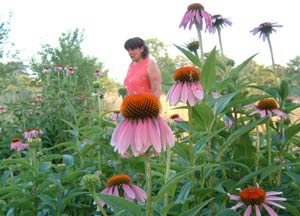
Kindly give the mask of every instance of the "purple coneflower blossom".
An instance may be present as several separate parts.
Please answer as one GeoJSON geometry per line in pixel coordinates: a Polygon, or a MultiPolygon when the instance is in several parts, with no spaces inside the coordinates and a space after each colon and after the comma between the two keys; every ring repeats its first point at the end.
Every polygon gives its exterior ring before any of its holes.
{"type": "Polygon", "coordinates": [[[183,121],[185,120],[178,115],[180,114],[172,114],[170,117],[171,120],[179,122],[182,121],[183,121]]]}
{"type": "Polygon", "coordinates": [[[204,97],[204,93],[203,88],[200,82],[199,83],[200,77],[200,70],[196,68],[191,66],[186,66],[188,67],[182,67],[176,70],[173,77],[176,82],[171,87],[167,95],[167,101],[169,101],[170,105],[175,106],[178,102],[187,103],[191,106],[194,106],[198,101],[202,101],[204,97]]]}
{"type": "Polygon", "coordinates": [[[102,74],[102,72],[98,69],[96,69],[95,72],[95,76],[101,76],[102,74]]]}
{"type": "Polygon", "coordinates": [[[123,155],[127,152],[129,147],[135,156],[142,155],[152,148],[158,153],[166,150],[168,144],[171,148],[175,143],[175,139],[172,131],[165,120],[159,116],[161,109],[161,105],[159,100],[154,94],[142,94],[140,95],[128,95],[123,101],[120,111],[124,118],[124,120],[118,124],[112,135],[111,144],[119,154],[123,155]]]}
{"type": "Polygon", "coordinates": [[[43,73],[47,73],[51,72],[51,70],[49,66],[44,66],[43,71],[43,73]]]}
{"type": "Polygon", "coordinates": [[[32,138],[36,138],[43,134],[44,133],[43,130],[39,129],[40,128],[36,128],[34,129],[30,128],[26,130],[23,134],[23,135],[25,139],[32,138]]]}
{"type": "Polygon", "coordinates": [[[283,27],[283,25],[279,25],[275,23],[265,22],[261,24],[257,27],[250,31],[253,35],[255,35],[259,33],[259,38],[262,38],[264,42],[266,38],[270,36],[269,35],[273,32],[277,32],[276,31],[275,27],[283,27]]]}
{"type": "Polygon", "coordinates": [[[13,138],[11,144],[11,150],[22,151],[28,148],[28,144],[24,143],[21,142],[20,138],[13,138]]]}
{"type": "Polygon", "coordinates": [[[222,17],[222,15],[216,14],[211,17],[212,23],[212,25],[210,29],[208,30],[212,33],[214,33],[218,30],[222,30],[220,29],[224,27],[225,26],[231,26],[232,24],[232,22],[227,18],[222,17]]]}
{"type": "Polygon", "coordinates": [[[263,99],[258,102],[257,105],[255,105],[253,106],[257,109],[248,115],[250,115],[250,116],[258,113],[259,114],[260,114],[262,118],[266,116],[267,115],[270,117],[268,118],[272,118],[272,113],[279,116],[283,118],[287,118],[288,116],[288,115],[279,109],[279,106],[275,99],[271,98],[266,98],[268,99],[263,99]]]}
{"type": "Polygon", "coordinates": [[[55,71],[59,71],[63,70],[63,66],[60,64],[56,64],[54,68],[55,71]]]}
{"type": "Polygon", "coordinates": [[[188,6],[187,10],[184,15],[181,22],[179,27],[183,27],[185,29],[188,25],[190,31],[192,27],[195,24],[199,25],[201,31],[203,28],[203,18],[204,18],[206,26],[206,29],[210,29],[212,24],[211,17],[211,15],[207,12],[204,9],[203,5],[199,3],[193,3],[188,6]]]}
{"type": "Polygon", "coordinates": [[[282,197],[274,196],[282,194],[282,192],[278,192],[274,191],[266,192],[262,189],[258,187],[248,187],[240,192],[239,196],[237,195],[228,195],[230,196],[230,200],[238,201],[238,203],[230,209],[235,210],[243,206],[247,207],[245,213],[244,211],[244,216],[250,216],[252,212],[253,209],[255,209],[256,216],[260,216],[262,215],[261,211],[261,207],[262,207],[267,211],[270,216],[278,216],[278,214],[269,206],[275,206],[282,209],[286,208],[275,201],[286,201],[287,199],[282,197]]]}
{"type": "Polygon", "coordinates": [[[73,67],[69,66],[67,66],[66,69],[65,69],[67,74],[70,75],[74,74],[74,70],[73,67]]]}
{"type": "MultiPolygon", "coordinates": [[[[112,177],[107,181],[107,187],[100,193],[105,194],[117,196],[123,196],[127,199],[131,201],[137,200],[138,202],[145,203],[146,199],[146,192],[138,186],[133,184],[131,184],[131,177],[125,174],[120,174],[112,177]]],[[[101,200],[100,199],[100,203],[103,207],[106,204],[101,200]]]]}
{"type": "Polygon", "coordinates": [[[5,107],[1,106],[0,107],[0,113],[3,113],[7,111],[5,107]]]}

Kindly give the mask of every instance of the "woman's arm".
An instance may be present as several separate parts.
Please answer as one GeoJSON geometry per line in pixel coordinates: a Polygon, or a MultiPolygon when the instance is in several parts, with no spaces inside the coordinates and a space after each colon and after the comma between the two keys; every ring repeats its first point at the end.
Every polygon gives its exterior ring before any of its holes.
{"type": "Polygon", "coordinates": [[[161,95],[161,74],[160,70],[157,65],[155,61],[151,59],[150,60],[148,66],[148,72],[150,80],[151,86],[151,88],[155,96],[156,95],[159,99],[161,95]]]}

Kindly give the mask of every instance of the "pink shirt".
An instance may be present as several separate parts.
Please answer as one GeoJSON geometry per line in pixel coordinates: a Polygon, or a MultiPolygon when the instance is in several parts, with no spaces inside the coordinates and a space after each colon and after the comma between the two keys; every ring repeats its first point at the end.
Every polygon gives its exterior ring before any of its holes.
{"type": "Polygon", "coordinates": [[[148,65],[149,61],[153,61],[151,59],[147,58],[145,59],[144,59],[138,63],[137,64],[131,63],[128,70],[127,75],[124,81],[124,85],[127,89],[128,95],[138,94],[149,93],[153,93],[151,88],[151,84],[148,72],[148,65]]]}

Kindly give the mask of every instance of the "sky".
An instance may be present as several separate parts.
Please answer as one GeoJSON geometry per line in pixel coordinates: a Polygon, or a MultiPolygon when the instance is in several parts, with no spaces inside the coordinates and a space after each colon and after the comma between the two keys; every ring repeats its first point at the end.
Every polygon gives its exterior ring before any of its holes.
{"type": "MultiPolygon", "coordinates": [[[[9,10],[13,13],[11,19],[9,41],[15,43],[15,48],[20,51],[20,58],[25,61],[37,55],[43,44],[49,44],[56,47],[60,34],[77,29],[83,30],[84,39],[82,46],[84,55],[95,57],[104,64],[104,69],[109,70],[108,75],[113,79],[120,82],[125,78],[130,59],[124,47],[124,42],[129,38],[138,36],[144,39],[155,38],[165,44],[171,57],[182,54],[173,44],[181,46],[197,38],[197,33],[194,27],[190,30],[178,27],[188,5],[192,3],[201,3],[210,15],[219,14],[231,20],[233,25],[222,29],[222,38],[224,54],[232,59],[238,64],[255,54],[259,53],[254,59],[257,63],[267,66],[272,65],[268,43],[257,36],[253,36],[249,31],[264,22],[269,22],[284,25],[271,35],[271,39],[275,62],[284,66],[291,60],[300,55],[300,45],[299,41],[300,35],[298,13],[299,0],[274,1],[268,0],[254,0],[250,1],[234,0],[203,0],[199,1],[181,0],[113,0],[25,0],[0,0],[0,22],[7,21],[9,10]]],[[[217,34],[202,32],[204,52],[209,52],[215,47],[219,47],[217,34]]]]}

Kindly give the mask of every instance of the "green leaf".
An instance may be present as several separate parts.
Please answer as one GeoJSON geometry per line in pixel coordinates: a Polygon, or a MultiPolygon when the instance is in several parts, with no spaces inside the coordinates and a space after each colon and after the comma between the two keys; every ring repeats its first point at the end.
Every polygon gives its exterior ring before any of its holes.
{"type": "Polygon", "coordinates": [[[195,129],[201,130],[205,129],[207,130],[209,129],[214,118],[214,115],[212,110],[209,106],[204,103],[199,103],[201,104],[197,104],[193,107],[192,108],[192,112],[193,122],[195,126],[195,129]]]}
{"type": "Polygon", "coordinates": [[[217,212],[217,216],[239,216],[241,215],[237,212],[233,210],[229,209],[224,209],[218,213],[217,212]]]}
{"type": "Polygon", "coordinates": [[[250,131],[256,126],[262,123],[265,119],[266,118],[261,118],[257,120],[249,123],[247,125],[243,126],[237,130],[232,133],[226,140],[222,146],[222,147],[219,151],[217,156],[216,157],[217,160],[220,160],[221,157],[230,145],[237,139],[244,134],[250,131]]]}
{"type": "Polygon", "coordinates": [[[280,93],[281,99],[282,101],[286,101],[285,100],[289,94],[289,85],[287,81],[286,80],[282,80],[280,84],[280,90],[279,95],[280,93]]]}
{"type": "Polygon", "coordinates": [[[184,48],[180,47],[176,45],[173,45],[177,48],[189,59],[192,63],[200,68],[201,68],[202,65],[200,60],[199,57],[188,50],[184,48]]]}
{"type": "Polygon", "coordinates": [[[180,214],[180,216],[193,216],[198,215],[198,214],[202,208],[203,208],[211,202],[214,198],[211,198],[203,202],[198,205],[197,205],[191,209],[180,214]]]}
{"type": "Polygon", "coordinates": [[[216,80],[216,48],[214,48],[210,53],[208,57],[203,66],[201,74],[201,82],[206,93],[210,94],[213,85],[215,84],[216,80]]]}
{"type": "Polygon", "coordinates": [[[285,134],[286,138],[286,142],[287,144],[289,140],[300,131],[300,124],[295,124],[297,125],[292,125],[292,126],[286,129],[285,134]]]}
{"type": "Polygon", "coordinates": [[[156,196],[153,200],[156,202],[158,202],[164,195],[169,190],[173,187],[175,187],[178,182],[185,178],[186,178],[192,173],[197,170],[200,170],[202,166],[195,166],[197,167],[192,167],[185,170],[181,172],[176,174],[176,175],[169,179],[167,183],[162,186],[160,190],[156,196]]]}
{"type": "Polygon", "coordinates": [[[238,92],[234,92],[236,93],[231,93],[220,97],[216,99],[215,98],[215,103],[213,109],[214,115],[216,116],[220,114],[226,107],[231,100],[238,92]]]}
{"type": "Polygon", "coordinates": [[[249,63],[257,54],[255,54],[253,55],[247,59],[239,65],[232,70],[232,75],[234,76],[238,76],[238,75],[249,63]]]}
{"type": "Polygon", "coordinates": [[[103,194],[98,194],[96,195],[100,198],[108,205],[113,209],[113,211],[117,213],[121,211],[124,212],[122,215],[133,216],[140,216],[142,215],[141,210],[141,208],[136,204],[125,199],[124,198],[111,195],[103,194]]]}

